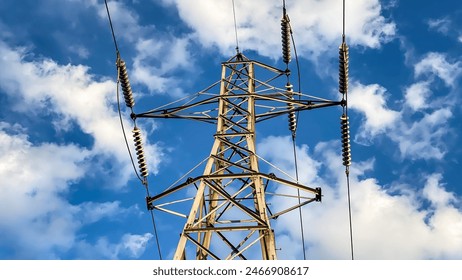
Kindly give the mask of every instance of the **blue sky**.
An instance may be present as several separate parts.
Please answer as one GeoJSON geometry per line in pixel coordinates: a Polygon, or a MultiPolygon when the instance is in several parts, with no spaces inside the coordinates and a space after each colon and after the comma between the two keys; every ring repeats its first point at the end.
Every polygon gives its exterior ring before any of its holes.
{"type": "MultiPolygon", "coordinates": [[[[133,173],[117,115],[115,52],[103,0],[23,1],[3,0],[0,4],[0,178],[0,259],[159,259],[150,216],[145,207],[145,190],[133,173]]],[[[355,253],[356,259],[462,259],[462,219],[460,179],[462,151],[460,147],[462,61],[462,7],[457,1],[347,0],[346,34],[350,50],[350,83],[349,106],[352,143],[351,190],[355,253]]],[[[236,46],[231,0],[128,0],[109,2],[121,56],[126,61],[135,96],[137,113],[202,90],[220,78],[220,63],[234,55],[236,46]]],[[[345,177],[340,154],[340,107],[300,113],[297,143],[301,180],[305,185],[323,187],[323,203],[312,203],[303,208],[306,247],[308,259],[348,259],[350,255],[345,177]]],[[[342,27],[342,0],[286,0],[301,65],[302,92],[337,100],[337,59],[342,27]]],[[[162,191],[208,155],[213,141],[214,126],[187,121],[162,120],[141,120],[137,123],[143,131],[146,155],[150,171],[149,183],[151,194],[162,191]]],[[[251,1],[235,0],[239,47],[246,56],[282,68],[280,37],[281,1],[251,1]]],[[[257,151],[261,156],[290,173],[294,171],[291,155],[292,145],[285,117],[257,128],[257,151]]],[[[280,259],[302,259],[297,213],[291,213],[273,223],[280,259]]],[[[171,258],[184,221],[156,211],[156,219],[163,258],[171,258]]],[[[128,110],[123,109],[127,133],[132,129],[128,110]]]]}

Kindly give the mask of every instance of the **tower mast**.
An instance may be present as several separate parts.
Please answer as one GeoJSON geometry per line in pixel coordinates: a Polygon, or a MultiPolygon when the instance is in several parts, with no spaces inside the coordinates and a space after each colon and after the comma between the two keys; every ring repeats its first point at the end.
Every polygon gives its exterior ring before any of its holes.
{"type": "Polygon", "coordinates": [[[269,221],[281,215],[314,201],[321,201],[321,189],[308,187],[293,181],[277,177],[273,174],[263,173],[259,166],[260,159],[256,150],[256,123],[297,110],[305,110],[337,105],[339,102],[322,99],[302,99],[296,100],[291,96],[295,93],[284,87],[273,86],[279,79],[284,85],[285,71],[249,59],[239,53],[222,65],[221,81],[215,84],[219,89],[219,93],[213,97],[212,87],[198,94],[209,97],[187,105],[158,109],[135,115],[138,118],[181,118],[205,121],[215,123],[217,127],[212,148],[202,175],[194,178],[188,178],[185,182],[167,190],[156,196],[147,198],[148,208],[155,209],[187,218],[179,240],[173,259],[182,259],[191,258],[192,254],[187,252],[190,247],[195,248],[195,259],[247,259],[250,254],[254,257],[259,248],[260,259],[273,260],[277,258],[274,234],[269,221]],[[193,186],[197,188],[189,213],[184,214],[166,208],[185,200],[162,203],[169,195],[193,186]],[[268,197],[288,197],[293,199],[292,205],[274,212],[268,203],[268,197]],[[216,110],[209,109],[198,113],[196,109],[216,103],[216,110]],[[267,80],[261,80],[255,75],[258,71],[267,80]],[[302,196],[296,195],[298,189],[302,196]]]}
{"type": "Polygon", "coordinates": [[[298,174],[295,179],[282,170],[283,178],[278,176],[261,167],[262,163],[270,164],[259,156],[256,149],[256,124],[282,115],[289,116],[289,126],[295,146],[296,112],[335,106],[346,108],[346,100],[334,101],[305,94],[299,91],[294,91],[289,79],[290,41],[292,32],[284,3],[283,19],[281,23],[283,44],[283,60],[287,66],[285,71],[248,58],[236,48],[237,54],[222,64],[221,79],[198,93],[160,107],[141,113],[135,113],[133,109],[134,101],[125,64],[121,59],[116,45],[118,61],[118,73],[126,105],[130,108],[134,126],[135,146],[143,185],[148,186],[146,162],[143,153],[140,131],[136,126],[136,120],[142,118],[185,119],[211,123],[217,125],[212,147],[201,175],[187,178],[184,182],[168,187],[155,196],[151,196],[147,190],[146,204],[149,210],[156,210],[184,218],[185,222],[173,258],[177,260],[186,259],[254,259],[277,260],[275,236],[270,221],[315,201],[321,201],[322,194],[319,187],[306,186],[298,182],[298,174]]]}

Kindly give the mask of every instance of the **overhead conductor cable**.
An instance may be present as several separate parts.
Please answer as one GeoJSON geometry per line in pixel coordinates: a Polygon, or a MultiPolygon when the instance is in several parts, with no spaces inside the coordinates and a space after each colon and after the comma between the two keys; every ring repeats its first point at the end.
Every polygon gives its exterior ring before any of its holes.
{"type": "Polygon", "coordinates": [[[234,0],[232,0],[232,7],[233,11],[234,25],[235,36],[236,46],[236,51],[239,55],[239,52],[240,54],[239,47],[238,33],[236,17],[235,4],[234,0]]]}

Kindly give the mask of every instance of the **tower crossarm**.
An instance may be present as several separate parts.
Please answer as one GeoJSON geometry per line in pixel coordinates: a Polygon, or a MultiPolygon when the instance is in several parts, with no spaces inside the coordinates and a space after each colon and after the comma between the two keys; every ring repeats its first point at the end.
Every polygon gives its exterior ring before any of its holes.
{"type": "Polygon", "coordinates": [[[252,173],[226,174],[204,175],[198,176],[194,178],[189,178],[183,183],[177,185],[157,195],[151,197],[147,197],[146,200],[148,208],[155,208],[155,203],[160,200],[195,183],[205,179],[212,179],[216,180],[223,179],[237,179],[242,178],[255,177],[259,176],[268,180],[276,183],[285,185],[305,192],[314,195],[314,201],[321,201],[321,196],[322,196],[320,188],[311,188],[295,182],[281,178],[276,177],[274,174],[269,174],[257,172],[252,173]]]}
{"type": "MultiPolygon", "coordinates": [[[[255,114],[256,122],[260,122],[266,120],[293,112],[317,109],[342,105],[342,101],[336,101],[317,98],[301,99],[296,99],[290,100],[285,95],[279,94],[236,94],[228,96],[218,96],[210,97],[200,101],[190,104],[159,109],[155,109],[141,113],[133,114],[131,118],[146,118],[169,119],[185,119],[199,121],[213,124],[217,124],[218,116],[216,107],[220,99],[233,99],[253,97],[255,100],[255,114]],[[213,105],[208,109],[207,105],[213,105]],[[194,111],[191,109],[199,109],[194,111]],[[200,111],[201,108],[205,110],[200,111]]],[[[244,110],[241,107],[236,109],[244,110]]],[[[301,96],[303,95],[299,93],[295,93],[301,96]]]]}
{"type": "Polygon", "coordinates": [[[210,113],[217,110],[215,109],[210,109],[202,111],[192,112],[188,111],[191,109],[213,104],[212,108],[217,106],[219,98],[219,96],[213,96],[200,101],[188,104],[166,108],[156,109],[141,113],[132,115],[132,118],[158,118],[181,119],[188,119],[202,121],[212,123],[216,125],[217,117],[210,113]]]}
{"type": "Polygon", "coordinates": [[[253,98],[255,122],[259,122],[296,111],[302,111],[342,105],[342,101],[330,100],[300,92],[288,91],[286,87],[286,75],[288,70],[282,70],[257,61],[247,59],[244,55],[240,54],[232,59],[222,63],[222,67],[226,73],[223,77],[203,90],[189,96],[185,96],[180,99],[169,104],[140,113],[133,113],[131,118],[185,119],[194,120],[208,123],[217,124],[220,116],[219,105],[222,100],[234,111],[234,116],[247,116],[249,113],[244,105],[249,98],[253,98]],[[252,73],[248,70],[252,64],[252,73]],[[258,78],[258,73],[263,78],[258,78]]]}

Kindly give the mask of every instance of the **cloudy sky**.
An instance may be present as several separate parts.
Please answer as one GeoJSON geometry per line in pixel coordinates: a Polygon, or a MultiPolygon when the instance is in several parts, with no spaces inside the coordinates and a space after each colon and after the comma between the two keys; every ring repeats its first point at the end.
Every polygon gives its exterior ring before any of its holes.
{"type": "MultiPolygon", "coordinates": [[[[146,211],[144,199],[146,192],[134,174],[124,141],[117,110],[115,52],[104,4],[102,0],[2,0],[0,4],[0,216],[0,259],[159,259],[150,213],[146,211]]],[[[350,50],[350,85],[349,106],[352,143],[351,192],[355,253],[356,259],[462,259],[462,192],[459,178],[462,155],[461,143],[462,7],[457,1],[347,0],[346,34],[350,50]]],[[[135,110],[150,109],[204,89],[220,78],[220,64],[235,54],[236,41],[231,0],[120,0],[108,1],[122,58],[126,61],[136,101],[135,110]]],[[[327,108],[318,111],[305,111],[300,116],[297,137],[300,178],[305,185],[323,188],[323,202],[309,204],[303,208],[306,254],[309,259],[350,259],[346,182],[340,154],[340,108],[327,108]]],[[[286,0],[300,62],[302,91],[329,99],[339,99],[337,80],[338,47],[341,42],[342,0],[286,0]]],[[[151,194],[160,192],[207,156],[213,142],[214,126],[187,121],[163,120],[140,120],[139,125],[143,130],[151,194]]],[[[257,0],[253,1],[235,0],[239,48],[248,57],[282,68],[280,37],[281,1],[257,0]]],[[[290,173],[294,170],[291,141],[285,117],[257,128],[257,151],[262,157],[290,173]]],[[[303,257],[297,212],[279,218],[274,224],[279,259],[299,259],[303,257]]],[[[183,224],[167,215],[155,212],[162,257],[171,259],[183,224]]],[[[122,112],[128,135],[132,127],[128,110],[122,112]]]]}

